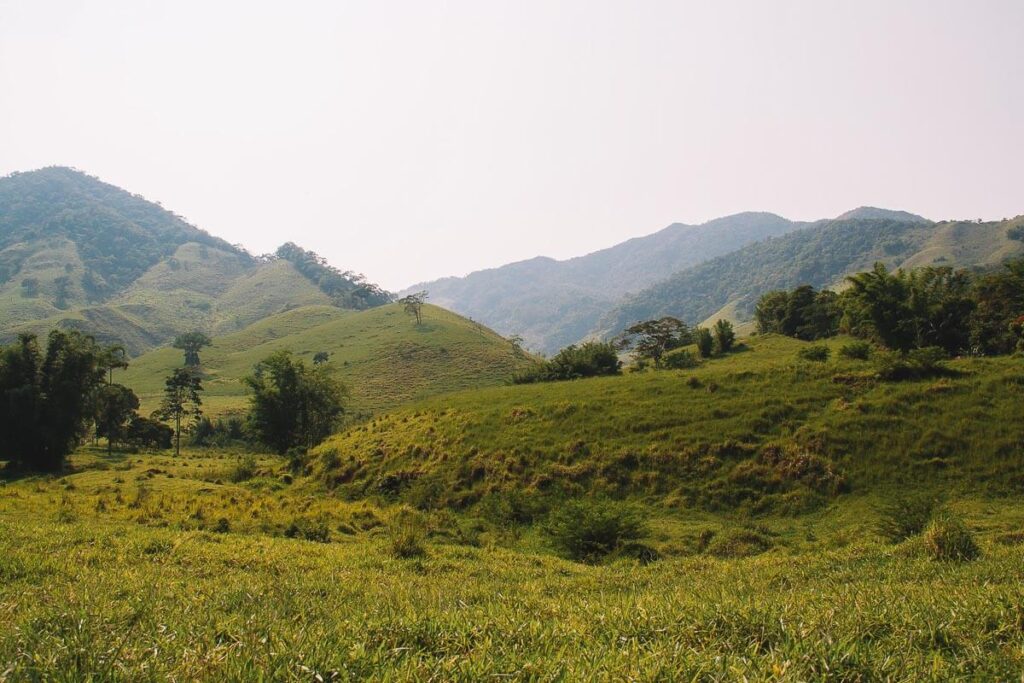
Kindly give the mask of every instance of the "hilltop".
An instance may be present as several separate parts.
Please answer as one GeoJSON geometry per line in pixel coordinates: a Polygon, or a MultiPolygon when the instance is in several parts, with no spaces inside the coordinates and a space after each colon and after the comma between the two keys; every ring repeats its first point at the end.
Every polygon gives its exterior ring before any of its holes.
{"type": "MultiPolygon", "coordinates": [[[[203,412],[215,416],[241,412],[248,406],[242,378],[252,372],[254,365],[278,349],[288,349],[309,363],[317,352],[328,352],[330,366],[351,392],[346,408],[351,415],[362,415],[392,408],[402,403],[440,393],[506,383],[513,374],[534,362],[493,331],[432,304],[423,307],[423,323],[417,326],[397,303],[361,311],[348,311],[324,305],[302,307],[265,318],[245,329],[213,338],[213,345],[201,352],[205,388],[203,412]]],[[[181,351],[166,346],[135,358],[118,380],[138,393],[145,413],[158,405],[163,387],[163,378],[182,363],[181,351]]]]}
{"type": "Polygon", "coordinates": [[[267,316],[298,306],[333,305],[343,308],[363,308],[387,302],[388,296],[356,275],[333,270],[311,253],[287,244],[274,256],[257,258],[193,226],[161,206],[73,169],[53,167],[0,178],[0,341],[8,341],[21,331],[42,334],[55,327],[84,329],[106,343],[122,343],[132,356],[169,342],[176,333],[196,328],[215,334],[240,329],[267,316]]]}

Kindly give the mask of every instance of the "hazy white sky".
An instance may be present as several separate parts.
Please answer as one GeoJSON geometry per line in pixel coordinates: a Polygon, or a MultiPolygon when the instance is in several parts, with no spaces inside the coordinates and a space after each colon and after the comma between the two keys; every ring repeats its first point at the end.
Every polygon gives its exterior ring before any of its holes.
{"type": "Polygon", "coordinates": [[[584,253],[678,222],[697,222],[744,210],[769,210],[798,220],[830,216],[863,204],[905,209],[934,218],[1011,216],[1024,212],[1024,0],[681,1],[293,1],[0,0],[0,174],[57,164],[74,166],[171,208],[206,230],[261,253],[291,239],[392,289],[541,254],[562,258],[584,253]]]}

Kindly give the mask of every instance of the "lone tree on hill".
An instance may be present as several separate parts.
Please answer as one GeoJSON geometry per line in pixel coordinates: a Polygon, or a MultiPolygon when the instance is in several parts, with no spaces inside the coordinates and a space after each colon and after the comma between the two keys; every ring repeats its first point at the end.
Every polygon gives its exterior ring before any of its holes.
{"type": "Polygon", "coordinates": [[[184,351],[184,361],[186,366],[191,367],[198,367],[201,363],[199,353],[201,349],[212,344],[212,340],[206,335],[199,331],[190,332],[178,335],[174,340],[173,347],[184,351]]]}
{"type": "Polygon", "coordinates": [[[415,317],[417,326],[421,325],[422,319],[422,308],[428,296],[428,292],[424,290],[419,292],[408,295],[398,300],[398,304],[402,304],[406,313],[415,317]]]}
{"type": "Polygon", "coordinates": [[[620,347],[624,349],[632,348],[638,356],[652,360],[656,366],[660,366],[663,355],[667,352],[691,342],[692,336],[685,323],[678,319],[670,316],[666,316],[656,320],[650,320],[637,323],[626,329],[620,340],[620,347]]]}
{"type": "Polygon", "coordinates": [[[186,426],[200,418],[202,414],[200,394],[203,390],[200,377],[193,369],[188,367],[175,369],[165,382],[164,396],[160,407],[155,415],[164,420],[173,420],[175,427],[175,456],[180,455],[180,439],[182,422],[186,420],[186,426]]]}

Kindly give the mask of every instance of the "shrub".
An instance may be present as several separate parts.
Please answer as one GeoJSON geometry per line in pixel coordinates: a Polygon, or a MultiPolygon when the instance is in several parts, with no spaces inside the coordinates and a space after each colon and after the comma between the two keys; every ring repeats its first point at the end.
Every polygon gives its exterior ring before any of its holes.
{"type": "Polygon", "coordinates": [[[256,475],[257,469],[257,464],[254,456],[249,455],[239,459],[229,472],[227,476],[228,480],[234,483],[239,483],[250,480],[256,475]]]}
{"type": "Polygon", "coordinates": [[[426,522],[422,514],[404,505],[393,517],[388,526],[389,545],[392,554],[399,559],[408,559],[426,556],[426,548],[424,542],[426,534],[426,522]]]}
{"type": "Polygon", "coordinates": [[[591,563],[599,561],[630,543],[635,542],[646,536],[646,530],[640,517],[633,508],[606,500],[578,499],[565,503],[551,512],[543,529],[558,550],[571,559],[591,563]]]}
{"type": "Polygon", "coordinates": [[[880,535],[891,543],[899,543],[911,537],[922,533],[931,519],[936,502],[927,496],[919,495],[901,495],[891,500],[879,508],[879,520],[877,524],[877,529],[880,535]]]}
{"type": "Polygon", "coordinates": [[[827,360],[831,351],[826,345],[813,345],[800,349],[798,352],[798,357],[804,360],[816,362],[823,362],[827,360]]]}
{"type": "Polygon", "coordinates": [[[937,517],[930,523],[923,536],[924,547],[933,559],[945,561],[966,561],[976,559],[981,553],[971,533],[959,518],[949,513],[937,517]]]}
{"type": "Polygon", "coordinates": [[[287,538],[295,538],[324,543],[330,543],[330,530],[327,525],[323,520],[315,520],[304,518],[297,518],[285,529],[284,534],[287,538]]]}
{"type": "Polygon", "coordinates": [[[517,384],[550,381],[567,380],[588,377],[620,374],[621,365],[615,345],[605,342],[585,342],[580,345],[571,345],[561,350],[551,359],[523,373],[513,377],[513,382],[517,384]]]}
{"type": "Polygon", "coordinates": [[[770,537],[760,531],[752,529],[737,529],[712,538],[707,546],[707,552],[715,557],[725,559],[749,557],[763,553],[772,548],[773,543],[770,537]]]}
{"type": "Polygon", "coordinates": [[[938,347],[926,347],[919,349],[914,349],[905,354],[893,351],[887,351],[876,354],[876,374],[880,379],[897,381],[902,380],[926,378],[942,374],[946,372],[941,363],[947,358],[944,350],[938,347]]]}
{"type": "Polygon", "coordinates": [[[686,349],[678,349],[665,354],[663,362],[665,367],[671,369],[687,369],[697,367],[700,361],[695,357],[693,353],[686,349]]]}
{"type": "Polygon", "coordinates": [[[156,449],[165,450],[171,448],[174,432],[172,428],[156,420],[140,416],[135,416],[128,427],[127,440],[131,445],[140,448],[156,449]]]}
{"type": "Polygon", "coordinates": [[[872,347],[870,343],[865,341],[855,341],[845,345],[839,350],[840,355],[846,358],[860,360],[868,360],[872,352],[872,347]]]}

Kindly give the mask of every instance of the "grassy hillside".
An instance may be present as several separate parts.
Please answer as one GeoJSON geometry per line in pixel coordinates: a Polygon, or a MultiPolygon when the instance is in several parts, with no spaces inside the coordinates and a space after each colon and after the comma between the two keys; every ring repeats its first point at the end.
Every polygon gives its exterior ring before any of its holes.
{"type": "MultiPolygon", "coordinates": [[[[215,337],[213,346],[202,351],[206,412],[215,415],[241,410],[246,406],[245,389],[241,381],[259,361],[278,349],[288,349],[311,363],[313,355],[322,350],[331,354],[331,366],[351,391],[350,408],[355,413],[375,412],[410,400],[439,393],[503,383],[531,361],[515,353],[511,345],[492,331],[436,306],[423,307],[423,324],[418,327],[397,303],[360,312],[342,310],[326,306],[307,306],[266,318],[240,331],[215,337]]],[[[157,407],[164,377],[182,362],[181,350],[160,348],[135,359],[119,381],[133,388],[141,398],[144,411],[157,407]]]]}
{"type": "Polygon", "coordinates": [[[343,308],[363,308],[388,300],[388,295],[353,274],[336,271],[314,254],[289,244],[282,248],[282,258],[258,259],[195,227],[156,204],[68,168],[49,168],[0,178],[0,344],[25,331],[43,335],[55,326],[82,329],[106,343],[121,343],[132,356],[167,343],[178,333],[199,329],[216,335],[238,330],[262,318],[297,307],[330,304],[343,308]]]}
{"type": "Polygon", "coordinates": [[[585,493],[637,497],[664,507],[790,514],[815,509],[840,495],[874,493],[880,488],[914,485],[948,493],[959,489],[1014,494],[1024,491],[1024,423],[1020,419],[1019,394],[1024,378],[1019,358],[951,361],[948,378],[894,383],[876,380],[869,361],[836,359],[843,338],[828,341],[834,359],[824,364],[800,360],[796,353],[807,344],[779,336],[753,337],[739,352],[686,371],[655,371],[579,381],[495,388],[420,402],[335,436],[319,448],[318,476],[328,485],[352,496],[387,494],[420,506],[464,507],[515,491],[540,499],[585,493]]]}
{"type": "Polygon", "coordinates": [[[529,348],[550,353],[585,337],[605,311],[628,292],[640,290],[682,269],[757,241],[797,229],[802,225],[769,213],[742,213],[697,225],[674,224],[654,234],[632,239],[604,250],[562,261],[541,257],[473,273],[463,278],[448,278],[413,286],[408,291],[429,290],[433,302],[480,321],[506,335],[520,334],[529,348]]]}
{"type": "Polygon", "coordinates": [[[1023,218],[993,223],[930,223],[897,218],[858,218],[830,221],[758,243],[685,270],[627,299],[604,316],[594,331],[599,335],[613,335],[637,321],[671,314],[695,325],[726,307],[736,321],[750,320],[757,300],[765,291],[790,288],[809,283],[817,288],[841,286],[846,275],[866,270],[879,260],[891,268],[927,265],[947,265],[960,267],[991,266],[1008,257],[1024,252],[1024,243],[1010,238],[1006,231],[1022,222],[1023,218]]]}

